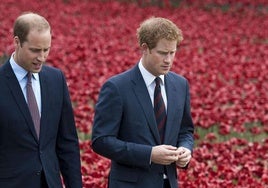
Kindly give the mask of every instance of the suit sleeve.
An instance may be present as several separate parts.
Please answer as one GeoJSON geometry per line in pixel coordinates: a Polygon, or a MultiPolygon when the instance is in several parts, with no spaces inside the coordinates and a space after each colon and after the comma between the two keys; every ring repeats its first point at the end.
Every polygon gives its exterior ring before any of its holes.
{"type": "Polygon", "coordinates": [[[182,146],[187,148],[193,152],[194,140],[193,136],[194,130],[194,126],[191,115],[190,105],[190,101],[189,86],[188,82],[186,82],[186,97],[185,102],[183,115],[182,119],[181,126],[179,133],[179,137],[177,145],[178,147],[182,146]]]}
{"type": "Polygon", "coordinates": [[[152,147],[147,145],[128,142],[118,139],[120,132],[120,128],[122,117],[124,116],[123,105],[123,101],[120,95],[120,92],[112,82],[108,81],[103,86],[100,93],[98,102],[95,109],[95,114],[92,135],[92,147],[95,152],[100,154],[110,159],[122,164],[139,167],[149,167],[151,151],[152,147]]]}
{"type": "Polygon", "coordinates": [[[74,118],[73,111],[69,94],[65,79],[63,74],[60,76],[62,77],[63,101],[61,116],[59,124],[59,128],[57,138],[57,153],[59,161],[61,171],[66,188],[81,188],[82,186],[81,166],[80,157],[80,153],[77,133],[76,130],[74,118]]]}

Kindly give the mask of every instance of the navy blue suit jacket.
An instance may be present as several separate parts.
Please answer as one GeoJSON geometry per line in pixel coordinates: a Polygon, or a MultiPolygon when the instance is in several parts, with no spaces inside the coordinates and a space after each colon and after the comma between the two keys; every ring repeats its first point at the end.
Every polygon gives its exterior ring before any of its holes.
{"type": "MultiPolygon", "coordinates": [[[[125,72],[111,78],[105,83],[101,89],[98,101],[96,105],[94,122],[92,136],[92,147],[94,151],[112,160],[109,181],[109,188],[128,188],[132,187],[149,188],[162,188],[163,180],[164,166],[152,163],[150,163],[151,152],[152,146],[161,145],[160,137],[158,132],[152,104],[149,94],[142,76],[137,65],[135,67],[125,72]]],[[[164,144],[176,146],[183,146],[191,150],[193,149],[193,132],[194,128],[190,112],[190,100],[188,84],[186,79],[170,71],[165,77],[165,82],[167,97],[167,119],[164,144]]],[[[174,162],[173,164],[166,166],[167,172],[170,182],[172,188],[178,188],[176,165],[174,162]]]]}
{"type": "Polygon", "coordinates": [[[61,71],[52,67],[44,66],[39,74],[41,91],[41,100],[42,104],[40,129],[40,137],[38,141],[32,119],[26,102],[18,81],[8,61],[0,67],[0,187],[7,188],[16,188],[20,187],[35,188],[40,187],[40,172],[43,171],[47,180],[49,187],[58,188],[62,187],[61,179],[60,175],[62,174],[67,188],[81,188],[82,186],[79,149],[79,145],[74,121],[72,108],[65,79],[61,71]]]}

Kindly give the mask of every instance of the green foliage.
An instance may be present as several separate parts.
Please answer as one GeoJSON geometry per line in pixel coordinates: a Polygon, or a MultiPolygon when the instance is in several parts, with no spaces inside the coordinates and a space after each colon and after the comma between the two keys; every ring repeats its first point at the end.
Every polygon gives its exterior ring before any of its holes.
{"type": "Polygon", "coordinates": [[[4,55],[0,56],[0,66],[6,62],[9,57],[9,56],[6,55],[6,54],[2,54],[4,55]]]}
{"type": "Polygon", "coordinates": [[[267,133],[264,131],[263,130],[262,124],[258,122],[251,122],[253,123],[249,123],[245,124],[245,131],[243,132],[238,132],[231,129],[230,133],[225,135],[221,135],[219,132],[219,126],[217,125],[212,126],[208,128],[197,127],[195,131],[199,138],[195,139],[195,145],[197,146],[204,141],[209,141],[213,143],[218,143],[227,141],[231,139],[231,138],[235,138],[244,139],[248,141],[249,142],[259,142],[268,137],[267,133]],[[259,127],[261,131],[259,132],[261,133],[253,133],[252,134],[251,129],[255,127],[259,127]],[[208,139],[207,136],[209,133],[213,133],[215,135],[215,139],[208,139]]]}
{"type": "Polygon", "coordinates": [[[84,141],[91,140],[91,134],[82,132],[81,131],[77,131],[79,132],[77,133],[79,138],[79,140],[84,141]]]}

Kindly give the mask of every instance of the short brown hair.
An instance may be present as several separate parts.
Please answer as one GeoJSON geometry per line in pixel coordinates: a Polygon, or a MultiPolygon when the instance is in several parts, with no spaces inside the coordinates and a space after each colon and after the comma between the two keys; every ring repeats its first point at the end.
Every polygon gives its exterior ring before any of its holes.
{"type": "Polygon", "coordinates": [[[137,30],[137,36],[139,43],[140,47],[143,43],[147,44],[149,49],[154,49],[152,48],[156,47],[157,43],[160,39],[175,40],[177,41],[177,46],[183,39],[182,31],[171,21],[167,19],[159,17],[152,17],[142,22],[137,30]]]}
{"type": "Polygon", "coordinates": [[[50,25],[46,19],[40,15],[30,12],[26,12],[22,14],[16,19],[16,20],[14,24],[13,31],[13,35],[18,37],[21,43],[21,44],[26,41],[27,41],[27,37],[30,31],[30,30],[34,30],[41,31],[49,29],[51,32],[51,28],[50,25]]]}

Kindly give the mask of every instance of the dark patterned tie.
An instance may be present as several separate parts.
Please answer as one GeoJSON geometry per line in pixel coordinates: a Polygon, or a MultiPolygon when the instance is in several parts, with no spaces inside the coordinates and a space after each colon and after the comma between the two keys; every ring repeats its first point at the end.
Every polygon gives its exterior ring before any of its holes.
{"type": "Polygon", "coordinates": [[[28,105],[34,124],[37,135],[38,139],[39,138],[40,128],[40,116],[37,103],[36,100],[35,95],[33,91],[32,84],[32,73],[29,72],[27,75],[27,86],[26,84],[27,92],[27,97],[28,105]]]}
{"type": "Polygon", "coordinates": [[[156,86],[155,85],[154,98],[154,111],[157,124],[161,140],[162,144],[163,143],[164,137],[165,128],[166,120],[166,114],[165,105],[161,94],[161,90],[160,83],[161,80],[158,76],[155,80],[156,86]]]}

